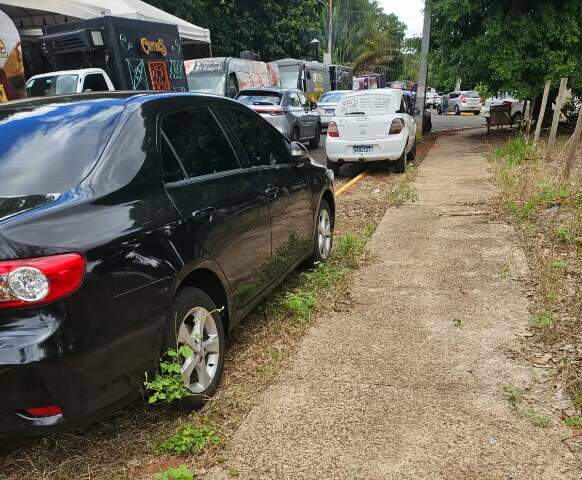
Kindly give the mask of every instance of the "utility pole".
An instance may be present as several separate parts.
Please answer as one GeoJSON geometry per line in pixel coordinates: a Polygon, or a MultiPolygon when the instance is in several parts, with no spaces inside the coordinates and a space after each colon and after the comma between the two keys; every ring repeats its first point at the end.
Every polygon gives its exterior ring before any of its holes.
{"type": "Polygon", "coordinates": [[[420,69],[418,78],[417,99],[416,106],[420,111],[416,118],[417,128],[417,137],[421,139],[426,96],[426,92],[428,71],[428,57],[430,42],[431,18],[430,4],[429,0],[425,0],[424,17],[423,32],[421,46],[420,69]]]}
{"type": "Polygon", "coordinates": [[[332,59],[333,25],[333,0],[328,0],[328,60],[331,65],[332,59]]]}

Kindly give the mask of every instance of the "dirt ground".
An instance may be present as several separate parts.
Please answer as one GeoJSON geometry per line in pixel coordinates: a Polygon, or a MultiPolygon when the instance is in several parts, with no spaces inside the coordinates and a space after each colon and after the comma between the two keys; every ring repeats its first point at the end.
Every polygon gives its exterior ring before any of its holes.
{"type": "Polygon", "coordinates": [[[528,316],[527,284],[528,268],[512,227],[490,215],[491,205],[498,193],[491,179],[482,132],[471,131],[439,138],[420,169],[416,184],[417,201],[387,212],[369,245],[372,261],[354,276],[349,292],[355,301],[347,311],[331,312],[320,317],[301,342],[288,368],[269,386],[237,430],[223,465],[214,467],[205,478],[226,479],[234,467],[239,478],[317,479],[326,478],[367,479],[532,479],[579,480],[582,476],[581,451],[569,450],[561,440],[571,433],[539,399],[553,394],[545,390],[548,372],[536,368],[519,355],[519,344],[527,334],[528,316]]]}

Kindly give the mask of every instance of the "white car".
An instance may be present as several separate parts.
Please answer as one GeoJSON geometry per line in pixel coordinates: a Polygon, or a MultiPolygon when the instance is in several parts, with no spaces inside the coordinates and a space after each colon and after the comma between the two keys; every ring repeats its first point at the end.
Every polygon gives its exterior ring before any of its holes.
{"type": "Polygon", "coordinates": [[[111,91],[115,90],[114,85],[105,71],[99,68],[88,68],[86,69],[59,71],[36,75],[30,78],[26,84],[27,96],[34,97],[61,95],[87,92],[106,91],[111,91]]]}
{"type": "Polygon", "coordinates": [[[336,90],[324,93],[319,100],[317,104],[317,109],[320,115],[322,127],[326,128],[333,117],[338,104],[341,98],[345,95],[354,91],[350,90],[336,90]]]}
{"type": "Polygon", "coordinates": [[[411,113],[415,107],[409,104],[409,100],[400,89],[375,89],[354,92],[343,97],[337,107],[334,119],[329,123],[326,143],[327,167],[337,174],[342,164],[349,163],[365,163],[383,161],[393,162],[394,170],[400,173],[405,170],[407,160],[413,160],[416,153],[416,124],[411,113]]]}
{"type": "Polygon", "coordinates": [[[512,106],[511,109],[511,113],[512,119],[514,124],[519,124],[523,117],[525,105],[525,102],[516,99],[512,97],[494,97],[486,99],[486,100],[484,105],[481,110],[481,115],[485,117],[490,117],[490,112],[491,106],[501,105],[506,102],[510,102],[512,106]]]}

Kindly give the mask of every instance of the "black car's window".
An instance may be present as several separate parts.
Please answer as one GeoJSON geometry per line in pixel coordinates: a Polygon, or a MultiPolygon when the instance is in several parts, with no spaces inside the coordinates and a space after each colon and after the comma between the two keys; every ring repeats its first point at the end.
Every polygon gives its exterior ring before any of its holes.
{"type": "Polygon", "coordinates": [[[86,177],[98,160],[114,130],[117,121],[124,107],[120,103],[103,100],[68,103],[51,103],[38,106],[6,107],[0,109],[0,197],[33,195],[51,193],[60,193],[70,190],[86,177]]]}
{"type": "Polygon", "coordinates": [[[185,172],[177,156],[169,142],[165,134],[162,134],[161,143],[161,149],[163,165],[164,179],[164,183],[170,183],[185,180],[187,177],[185,172]]]}
{"type": "Polygon", "coordinates": [[[169,172],[176,171],[172,164],[172,159],[165,156],[173,149],[189,177],[196,177],[241,168],[227,138],[208,108],[202,107],[173,113],[165,117],[162,122],[162,131],[171,145],[171,149],[162,147],[163,162],[169,172]]]}
{"type": "Polygon", "coordinates": [[[90,74],[85,77],[83,88],[83,92],[91,91],[95,92],[96,91],[108,91],[109,89],[105,79],[102,74],[90,74]]]}
{"type": "Polygon", "coordinates": [[[228,108],[219,108],[220,113],[224,118],[239,140],[248,159],[248,165],[244,165],[250,167],[281,164],[285,164],[290,162],[290,155],[289,148],[286,141],[279,135],[271,130],[261,119],[251,112],[247,112],[228,108]]]}

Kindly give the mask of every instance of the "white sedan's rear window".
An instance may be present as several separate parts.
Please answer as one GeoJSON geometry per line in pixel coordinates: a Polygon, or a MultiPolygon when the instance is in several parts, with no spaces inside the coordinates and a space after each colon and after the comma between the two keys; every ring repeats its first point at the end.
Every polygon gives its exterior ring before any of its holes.
{"type": "Polygon", "coordinates": [[[336,111],[336,116],[366,115],[367,116],[382,115],[394,113],[398,110],[397,99],[395,95],[384,93],[347,94],[342,98],[336,111]]]}

